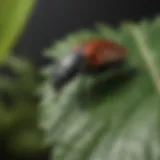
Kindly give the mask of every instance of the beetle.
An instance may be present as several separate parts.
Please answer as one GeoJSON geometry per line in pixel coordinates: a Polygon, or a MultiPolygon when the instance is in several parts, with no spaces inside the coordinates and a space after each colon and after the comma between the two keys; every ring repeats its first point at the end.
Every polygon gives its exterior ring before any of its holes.
{"type": "Polygon", "coordinates": [[[127,53],[126,48],[111,40],[101,39],[93,39],[81,43],[73,47],[69,54],[63,58],[57,61],[55,64],[53,75],[53,85],[55,89],[57,92],[61,90],[66,84],[74,78],[77,74],[82,73],[96,73],[113,68],[114,67],[118,67],[122,64],[126,57],[127,53]]]}

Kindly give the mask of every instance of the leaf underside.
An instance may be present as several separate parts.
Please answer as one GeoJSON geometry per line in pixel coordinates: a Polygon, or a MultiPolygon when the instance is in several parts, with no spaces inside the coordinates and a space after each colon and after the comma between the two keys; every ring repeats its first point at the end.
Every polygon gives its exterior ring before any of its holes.
{"type": "Polygon", "coordinates": [[[40,126],[45,131],[46,141],[47,145],[53,146],[53,152],[50,159],[57,160],[133,160],[158,160],[160,156],[159,112],[160,102],[160,52],[160,47],[159,43],[160,39],[160,21],[158,17],[157,19],[151,22],[147,21],[140,22],[139,24],[123,24],[119,29],[113,29],[105,25],[97,25],[96,30],[84,30],[70,35],[64,40],[57,43],[47,52],[50,57],[54,57],[57,53],[61,57],[60,53],[68,53],[70,49],[75,43],[88,39],[96,37],[103,37],[114,40],[123,45],[128,49],[128,57],[123,67],[118,70],[94,77],[84,76],[79,76],[66,87],[61,94],[59,99],[55,101],[55,94],[51,84],[50,76],[52,68],[48,67],[45,70],[47,79],[42,88],[41,89],[42,94],[41,111],[41,121],[40,126]]]}

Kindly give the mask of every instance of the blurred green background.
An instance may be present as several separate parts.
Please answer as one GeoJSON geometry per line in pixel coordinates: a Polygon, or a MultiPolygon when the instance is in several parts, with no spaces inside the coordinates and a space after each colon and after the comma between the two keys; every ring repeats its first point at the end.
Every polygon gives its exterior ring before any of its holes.
{"type": "Polygon", "coordinates": [[[0,159],[14,159],[14,157],[21,158],[30,157],[34,156],[43,152],[43,139],[42,132],[38,129],[37,125],[38,111],[37,113],[38,106],[37,106],[39,99],[35,92],[37,87],[41,81],[41,77],[39,73],[37,68],[32,64],[30,60],[19,58],[16,57],[13,48],[20,36],[31,14],[35,4],[37,0],[1,0],[0,3],[0,59],[1,69],[0,80],[0,159]]]}

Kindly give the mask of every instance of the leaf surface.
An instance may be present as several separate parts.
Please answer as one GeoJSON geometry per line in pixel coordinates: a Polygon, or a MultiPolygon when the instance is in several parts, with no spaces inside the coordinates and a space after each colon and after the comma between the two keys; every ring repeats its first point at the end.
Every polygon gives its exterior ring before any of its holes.
{"type": "Polygon", "coordinates": [[[50,57],[57,55],[53,53],[68,53],[71,47],[76,43],[86,39],[91,38],[96,35],[100,37],[103,37],[114,40],[123,45],[128,49],[128,55],[126,63],[118,72],[112,72],[94,77],[84,76],[78,77],[68,85],[60,96],[59,100],[55,101],[54,97],[56,96],[51,83],[51,76],[52,66],[45,69],[47,79],[42,88],[41,89],[42,94],[41,111],[41,121],[40,126],[44,129],[46,137],[46,143],[53,146],[53,153],[50,159],[57,160],[129,160],[158,160],[160,157],[159,148],[160,150],[159,127],[160,86],[160,64],[159,53],[160,49],[159,45],[160,35],[160,22],[158,18],[152,22],[142,22],[138,24],[127,24],[123,25],[118,29],[113,29],[104,25],[98,25],[96,31],[85,31],[73,34],[64,40],[58,43],[50,49],[50,57]]]}

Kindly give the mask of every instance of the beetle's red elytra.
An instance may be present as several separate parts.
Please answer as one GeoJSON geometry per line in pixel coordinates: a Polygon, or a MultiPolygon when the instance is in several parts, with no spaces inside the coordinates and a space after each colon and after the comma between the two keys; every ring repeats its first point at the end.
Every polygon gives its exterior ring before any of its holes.
{"type": "Polygon", "coordinates": [[[93,72],[95,68],[96,70],[102,66],[106,66],[109,67],[124,60],[126,58],[127,54],[127,49],[117,43],[110,40],[100,39],[94,39],[96,40],[92,40],[86,41],[75,46],[73,48],[69,54],[65,57],[64,58],[59,60],[58,63],[55,64],[53,76],[53,82],[54,86],[57,91],[62,88],[62,87],[79,73],[80,73],[82,68],[84,69],[82,70],[92,69],[93,72]]]}
{"type": "Polygon", "coordinates": [[[97,66],[107,64],[121,60],[125,58],[127,54],[127,49],[121,46],[117,43],[110,40],[101,39],[95,40],[91,40],[83,43],[79,45],[74,48],[74,50],[75,54],[77,49],[83,48],[84,55],[88,64],[88,66],[93,67],[99,67],[97,66]]]}

